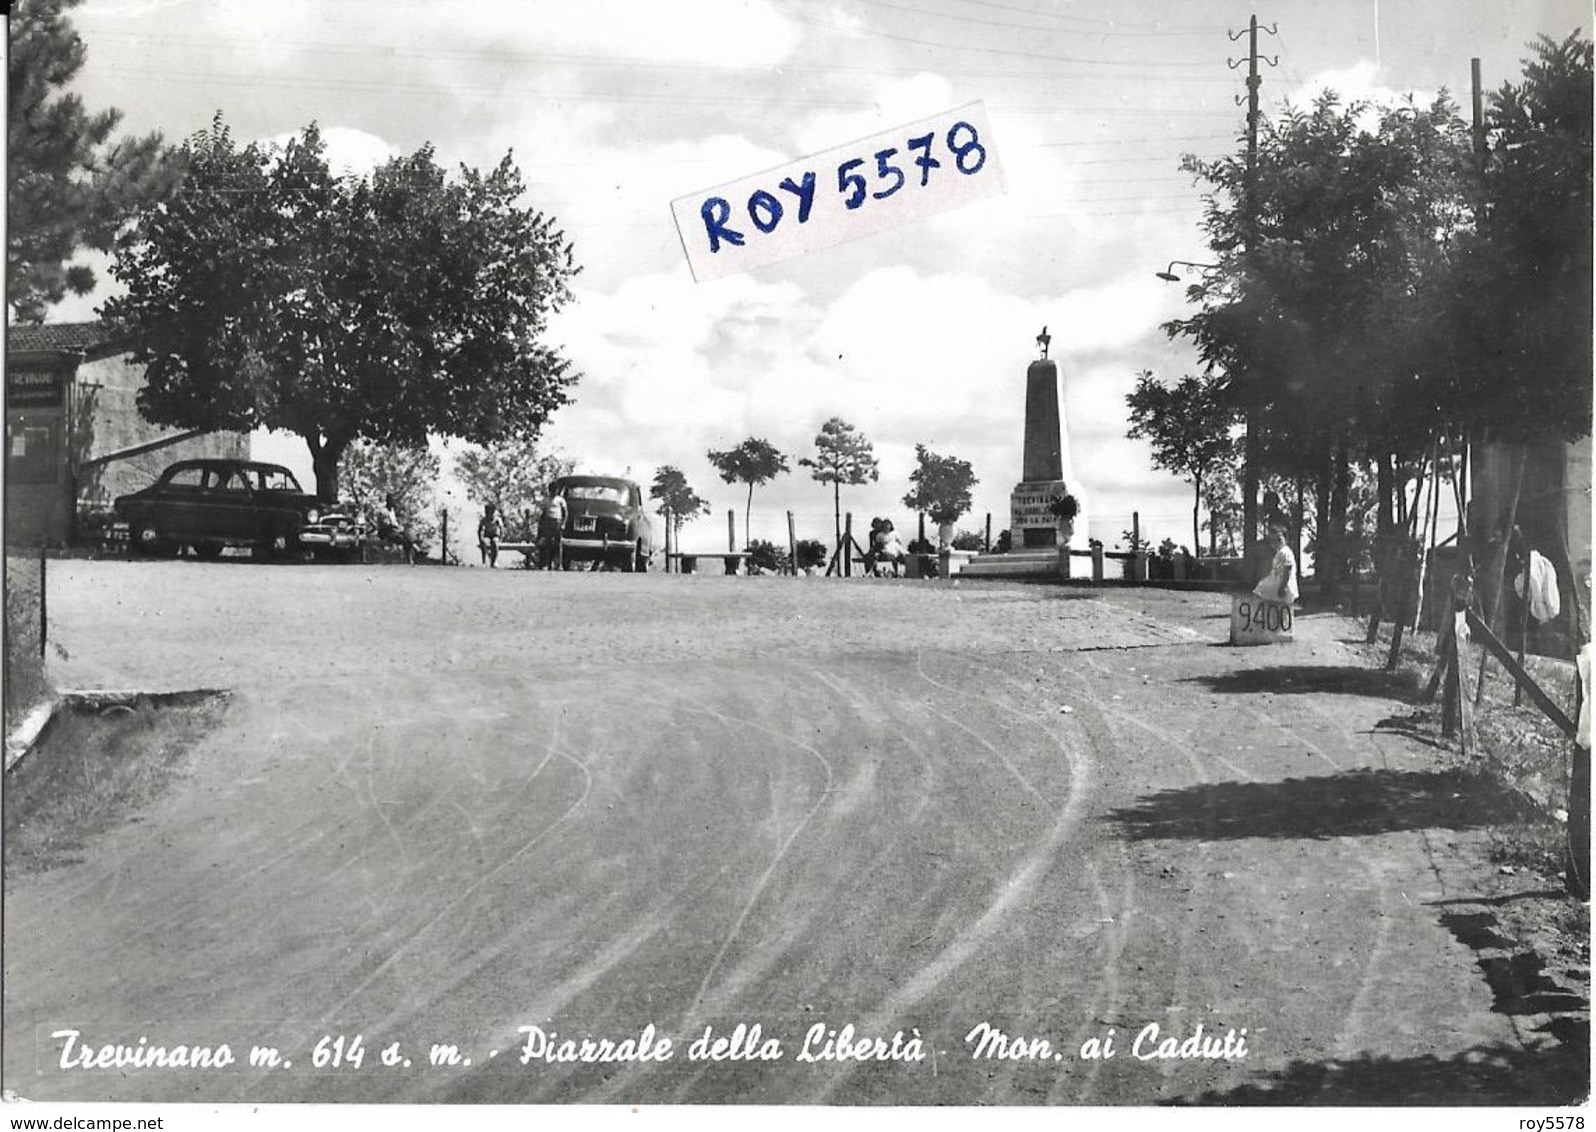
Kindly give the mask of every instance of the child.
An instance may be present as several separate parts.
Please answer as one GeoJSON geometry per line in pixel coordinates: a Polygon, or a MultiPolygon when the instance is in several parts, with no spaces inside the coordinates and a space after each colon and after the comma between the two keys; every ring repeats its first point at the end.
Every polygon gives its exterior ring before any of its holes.
{"type": "Polygon", "coordinates": [[[1286,545],[1284,531],[1281,527],[1272,527],[1269,531],[1269,546],[1274,550],[1269,572],[1259,581],[1253,592],[1257,596],[1266,600],[1291,604],[1297,600],[1298,590],[1294,557],[1286,545]]]}
{"type": "Polygon", "coordinates": [[[496,566],[499,540],[502,534],[502,523],[494,503],[490,502],[485,505],[484,512],[476,530],[479,543],[479,550],[483,563],[491,568],[496,566]]]}

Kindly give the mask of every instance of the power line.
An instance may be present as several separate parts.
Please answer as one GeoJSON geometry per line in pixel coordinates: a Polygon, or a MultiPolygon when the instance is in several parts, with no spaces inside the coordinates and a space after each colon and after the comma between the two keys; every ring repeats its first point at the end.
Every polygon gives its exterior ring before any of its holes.
{"type": "Polygon", "coordinates": [[[1120,27],[1131,29],[1144,29],[1149,27],[1174,31],[1186,31],[1208,33],[1218,29],[1214,27],[1200,27],[1192,25],[1129,25],[1113,21],[1096,20],[1086,17],[1036,11],[995,2],[995,0],[962,0],[966,3],[999,10],[1060,20],[1077,22],[1095,26],[1120,27]]]}
{"type": "MultiPolygon", "coordinates": [[[[855,0],[860,3],[919,16],[947,19],[965,23],[1043,33],[1067,32],[1074,29],[1057,27],[1047,28],[1040,25],[988,19],[891,3],[886,0],[855,0]]],[[[1086,23],[1111,29],[1105,32],[1095,32],[1091,34],[1134,36],[1138,37],[1211,35],[1218,28],[1214,27],[1167,30],[1141,25],[1125,30],[1117,30],[1118,26],[1111,21],[1081,20],[1086,23]]],[[[1045,16],[1050,13],[1036,13],[1045,16]]]]}
{"type": "MultiPolygon", "coordinates": [[[[1092,66],[1118,66],[1120,61],[1087,58],[998,48],[979,47],[967,44],[955,44],[901,35],[876,29],[865,29],[865,33],[875,38],[890,40],[951,51],[963,51],[1017,58],[1030,58],[1056,63],[1073,63],[1092,66]]],[[[846,34],[851,34],[856,30],[835,23],[809,19],[788,13],[788,18],[800,23],[846,34]]],[[[1173,62],[1164,65],[1170,67],[1203,67],[1205,63],[1185,63],[1173,62]]]]}
{"type": "MultiPolygon", "coordinates": [[[[198,85],[276,87],[287,89],[361,91],[380,93],[436,94],[440,86],[372,79],[298,78],[286,76],[256,77],[216,72],[163,70],[158,72],[108,66],[103,72],[124,78],[198,85]]],[[[452,93],[493,93],[512,92],[536,101],[559,103],[565,101],[694,106],[726,106],[727,99],[715,95],[663,94],[656,92],[549,92],[531,87],[506,84],[466,85],[451,83],[444,89],[452,93]]],[[[1170,112],[1164,109],[1063,103],[1029,104],[991,103],[991,108],[1004,113],[1032,115],[1063,113],[1096,114],[1137,117],[1168,117],[1170,112]]],[[[876,101],[803,98],[762,98],[759,105],[859,110],[879,107],[876,101]]],[[[1229,111],[1184,111],[1185,117],[1231,117],[1229,111]]]]}
{"type": "MultiPolygon", "coordinates": [[[[152,43],[180,47],[213,47],[224,45],[257,52],[263,46],[294,48],[330,54],[354,54],[386,59],[396,58],[417,59],[457,58],[476,62],[491,61],[598,67],[692,70],[720,75],[752,72],[891,75],[912,76],[924,73],[925,67],[857,67],[785,63],[736,66],[720,60],[648,60],[549,52],[522,52],[437,48],[413,49],[368,43],[363,44],[268,38],[248,40],[238,38],[114,33],[97,34],[96,41],[123,40],[144,46],[152,43]]],[[[1161,70],[1120,71],[1101,73],[1042,70],[1029,71],[960,69],[958,78],[1032,79],[1082,81],[1133,79],[1185,84],[1231,84],[1227,77],[1202,74],[1173,75],[1161,70]]],[[[1098,65],[1110,65],[1113,61],[1096,61],[1098,65]]]]}

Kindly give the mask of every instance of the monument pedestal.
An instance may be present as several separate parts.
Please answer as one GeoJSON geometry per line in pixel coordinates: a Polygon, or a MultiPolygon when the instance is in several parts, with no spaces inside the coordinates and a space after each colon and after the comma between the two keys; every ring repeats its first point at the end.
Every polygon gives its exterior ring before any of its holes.
{"type": "MultiPolygon", "coordinates": [[[[1076,496],[1078,510],[1073,520],[1073,530],[1078,533],[1086,529],[1085,511],[1079,487],[1070,487],[1064,479],[1022,481],[1016,485],[1011,495],[1010,525],[1011,545],[1015,550],[1028,549],[1057,548],[1060,544],[1057,518],[1051,511],[1052,500],[1062,495],[1069,494],[1076,496]]],[[[1073,533],[1065,545],[1073,548],[1078,540],[1073,533]]]]}

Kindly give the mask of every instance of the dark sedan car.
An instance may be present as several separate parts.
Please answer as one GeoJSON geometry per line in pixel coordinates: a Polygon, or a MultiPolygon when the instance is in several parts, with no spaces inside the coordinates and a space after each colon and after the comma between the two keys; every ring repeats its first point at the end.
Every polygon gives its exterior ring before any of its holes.
{"type": "Polygon", "coordinates": [[[550,486],[551,492],[564,497],[568,508],[562,548],[564,564],[579,561],[598,561],[617,566],[626,572],[647,571],[653,551],[653,534],[639,485],[623,478],[587,475],[575,475],[555,479],[550,486]]]}
{"type": "Polygon", "coordinates": [[[158,556],[176,554],[187,544],[202,558],[217,558],[227,546],[250,546],[257,557],[277,557],[306,550],[325,549],[344,552],[359,548],[360,532],[353,520],[304,492],[289,469],[273,464],[237,460],[199,459],[172,463],[153,485],[114,500],[116,518],[127,523],[133,549],[158,556]]]}

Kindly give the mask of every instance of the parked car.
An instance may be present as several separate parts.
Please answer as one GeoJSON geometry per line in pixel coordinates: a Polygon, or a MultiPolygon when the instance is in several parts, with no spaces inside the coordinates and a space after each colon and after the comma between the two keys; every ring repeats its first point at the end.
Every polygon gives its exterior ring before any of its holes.
{"type": "Polygon", "coordinates": [[[117,518],[127,524],[132,548],[151,555],[174,555],[190,545],[200,558],[217,558],[228,545],[250,547],[257,557],[270,558],[309,550],[345,554],[358,550],[364,534],[355,519],[341,508],[329,507],[302,489],[290,470],[279,465],[228,459],[194,459],[171,464],[152,486],[117,498],[112,505],[117,518]]]}
{"type": "Polygon", "coordinates": [[[572,475],[553,480],[550,491],[565,498],[567,513],[562,545],[563,565],[579,561],[597,561],[614,565],[627,572],[642,572],[648,570],[654,547],[652,529],[639,485],[623,478],[588,475],[572,475]]]}

